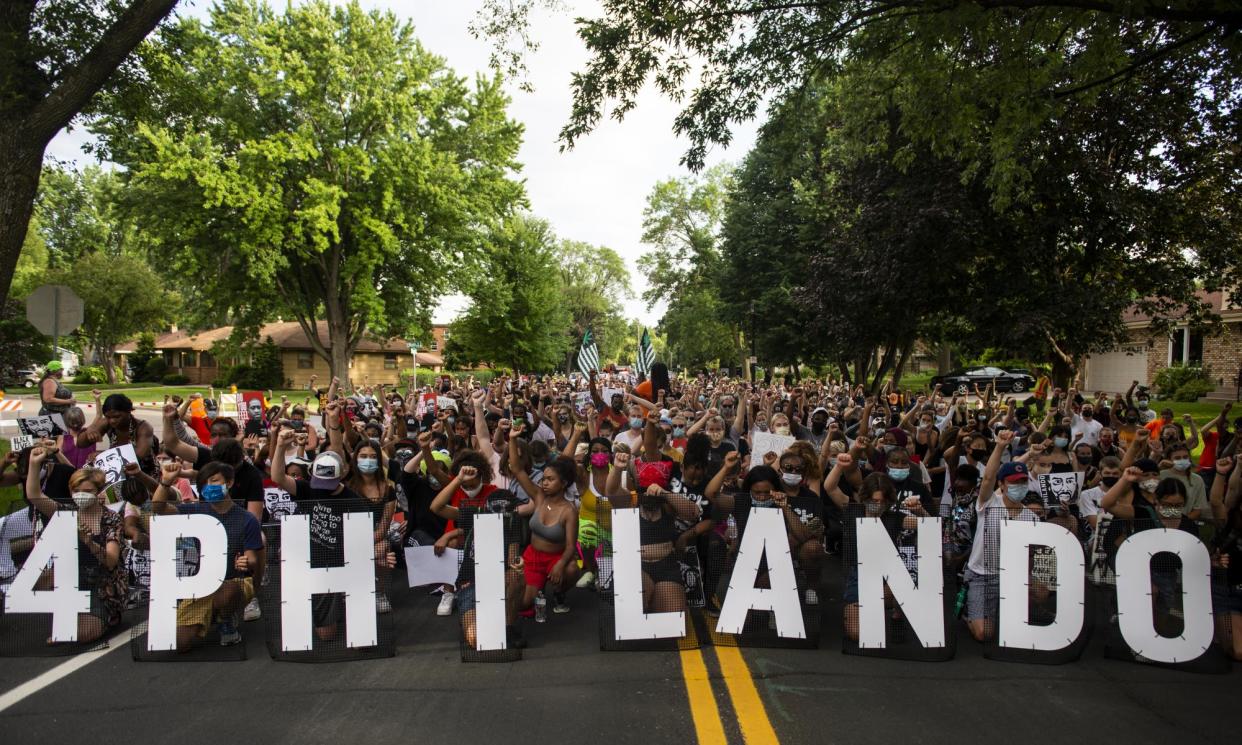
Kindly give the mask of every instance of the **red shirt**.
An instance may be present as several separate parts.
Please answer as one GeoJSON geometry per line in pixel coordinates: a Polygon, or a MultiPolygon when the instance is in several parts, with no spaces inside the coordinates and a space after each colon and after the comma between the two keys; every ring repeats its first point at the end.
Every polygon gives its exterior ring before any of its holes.
{"type": "MultiPolygon", "coordinates": [[[[480,507],[485,504],[488,496],[498,488],[494,485],[489,483],[485,483],[474,497],[471,497],[460,487],[455,491],[450,500],[451,505],[458,508],[467,507],[480,507]]],[[[447,533],[455,530],[455,521],[449,520],[446,525],[445,532],[447,533]]]]}
{"type": "Polygon", "coordinates": [[[1207,433],[1201,433],[1201,439],[1203,443],[1203,449],[1199,461],[1199,465],[1200,469],[1205,469],[1214,470],[1216,461],[1216,453],[1219,437],[1218,432],[1215,430],[1207,433]]]}

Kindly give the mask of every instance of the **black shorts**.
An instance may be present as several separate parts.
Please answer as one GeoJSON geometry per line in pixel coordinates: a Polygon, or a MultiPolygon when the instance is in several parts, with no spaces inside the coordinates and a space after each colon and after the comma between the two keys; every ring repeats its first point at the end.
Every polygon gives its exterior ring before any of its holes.
{"type": "Polygon", "coordinates": [[[654,583],[670,582],[681,585],[683,580],[679,562],[671,555],[657,561],[651,562],[642,562],[642,571],[650,577],[654,583]]]}
{"type": "Polygon", "coordinates": [[[314,626],[320,628],[331,626],[337,623],[340,619],[344,599],[340,593],[323,595],[313,595],[312,600],[312,615],[314,626]]]}

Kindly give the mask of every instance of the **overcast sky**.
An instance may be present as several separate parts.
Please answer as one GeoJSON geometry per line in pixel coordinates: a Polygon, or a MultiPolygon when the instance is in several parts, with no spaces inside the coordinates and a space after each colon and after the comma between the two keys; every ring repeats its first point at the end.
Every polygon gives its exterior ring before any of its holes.
{"type": "MultiPolygon", "coordinates": [[[[606,120],[570,152],[560,153],[557,138],[571,108],[570,75],[583,67],[587,52],[576,34],[573,18],[599,16],[598,3],[591,0],[569,0],[571,11],[559,14],[540,12],[533,20],[533,30],[542,48],[527,59],[533,93],[524,93],[511,84],[511,116],[526,126],[520,157],[532,212],[550,222],[558,236],[611,247],[627,261],[636,295],[626,304],[625,315],[655,326],[663,312],[662,304],[649,310],[639,297],[645,284],[637,269],[637,259],[646,249],[641,243],[641,215],[647,195],[656,181],[688,173],[678,163],[688,143],[672,135],[672,122],[678,107],[650,89],[643,92],[637,108],[621,123],[606,120]]],[[[384,8],[412,21],[423,46],[443,58],[460,75],[488,72],[489,41],[474,39],[467,29],[480,4],[477,0],[362,0],[363,6],[384,8]]],[[[717,148],[709,155],[708,164],[739,161],[754,143],[757,122],[735,130],[730,148],[717,148]]],[[[80,149],[86,135],[80,130],[59,135],[49,147],[48,156],[79,163],[91,162],[80,149]]],[[[463,298],[447,298],[434,318],[438,323],[450,320],[464,306],[463,298]]],[[[205,15],[206,2],[182,0],[181,14],[205,15]]]]}

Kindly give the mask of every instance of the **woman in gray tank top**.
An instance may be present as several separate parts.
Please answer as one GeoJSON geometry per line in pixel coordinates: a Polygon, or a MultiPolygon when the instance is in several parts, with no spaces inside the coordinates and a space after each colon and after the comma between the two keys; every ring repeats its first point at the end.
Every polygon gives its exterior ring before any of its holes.
{"type": "Polygon", "coordinates": [[[61,381],[63,377],[63,364],[59,361],[50,361],[39,384],[41,401],[40,415],[63,414],[72,406],[77,403],[71,391],[64,386],[61,381]]]}

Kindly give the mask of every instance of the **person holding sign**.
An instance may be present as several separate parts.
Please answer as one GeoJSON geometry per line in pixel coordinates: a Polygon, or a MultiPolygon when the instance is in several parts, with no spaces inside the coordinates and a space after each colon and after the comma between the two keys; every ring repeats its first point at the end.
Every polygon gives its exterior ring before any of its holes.
{"type": "Polygon", "coordinates": [[[261,584],[266,558],[259,522],[252,514],[234,502],[230,495],[235,473],[231,466],[215,461],[206,464],[198,473],[197,482],[201,502],[179,502],[175,485],[181,474],[180,466],[174,463],[163,463],[159,485],[153,497],[153,511],[158,515],[185,514],[203,514],[212,516],[224,526],[228,539],[228,561],[225,580],[215,592],[202,598],[179,600],[177,611],[177,651],[188,651],[194,639],[205,637],[209,626],[217,618],[221,646],[239,644],[241,640],[237,617],[241,609],[255,597],[256,588],[261,584]]]}
{"type": "MultiPolygon", "coordinates": [[[[74,506],[57,503],[43,492],[39,478],[42,467],[49,454],[47,448],[37,447],[31,451],[25,492],[30,503],[45,519],[50,520],[59,510],[76,510],[79,542],[77,588],[91,592],[91,612],[78,615],[77,643],[85,643],[98,639],[120,623],[127,593],[126,578],[121,562],[121,548],[124,538],[121,516],[104,506],[102,496],[105,486],[105,474],[94,468],[77,469],[70,477],[68,482],[74,506]]],[[[70,584],[67,578],[53,578],[52,569],[47,569],[35,585],[35,591],[50,591],[57,584],[70,584]]]]}

